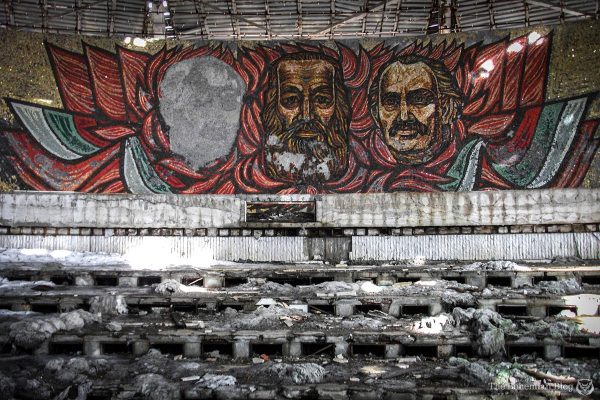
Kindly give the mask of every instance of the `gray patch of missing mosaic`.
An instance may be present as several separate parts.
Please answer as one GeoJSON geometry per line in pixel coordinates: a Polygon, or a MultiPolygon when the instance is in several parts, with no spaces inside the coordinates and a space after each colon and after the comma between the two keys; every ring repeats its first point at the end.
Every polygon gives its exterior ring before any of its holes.
{"type": "Polygon", "coordinates": [[[169,68],[160,86],[160,112],[169,129],[171,149],[174,153],[182,157],[188,166],[197,169],[217,159],[227,156],[232,148],[239,128],[239,121],[243,96],[246,89],[244,82],[234,69],[222,61],[209,56],[182,61],[169,68]]]}

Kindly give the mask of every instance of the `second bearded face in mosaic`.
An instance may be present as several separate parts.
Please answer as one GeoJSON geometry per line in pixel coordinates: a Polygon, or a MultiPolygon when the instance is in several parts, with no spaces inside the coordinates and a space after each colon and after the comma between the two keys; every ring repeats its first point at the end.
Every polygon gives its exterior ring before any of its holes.
{"type": "Polygon", "coordinates": [[[334,60],[322,55],[311,53],[301,53],[282,57],[272,68],[269,88],[264,112],[262,116],[265,131],[264,154],[266,171],[270,178],[319,187],[324,183],[338,178],[345,172],[348,159],[348,128],[351,116],[347,93],[343,83],[339,67],[334,60]]]}

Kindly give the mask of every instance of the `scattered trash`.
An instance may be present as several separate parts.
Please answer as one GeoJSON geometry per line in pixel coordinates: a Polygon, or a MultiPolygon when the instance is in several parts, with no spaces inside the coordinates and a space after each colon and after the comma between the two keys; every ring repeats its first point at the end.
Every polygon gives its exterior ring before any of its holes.
{"type": "Polygon", "coordinates": [[[349,362],[348,359],[344,358],[342,354],[339,354],[335,357],[334,357],[332,361],[341,364],[345,364],[349,362]]]}
{"type": "Polygon", "coordinates": [[[192,376],[183,377],[182,376],[181,381],[186,382],[198,380],[200,379],[200,376],[196,375],[194,375],[192,376]]]}

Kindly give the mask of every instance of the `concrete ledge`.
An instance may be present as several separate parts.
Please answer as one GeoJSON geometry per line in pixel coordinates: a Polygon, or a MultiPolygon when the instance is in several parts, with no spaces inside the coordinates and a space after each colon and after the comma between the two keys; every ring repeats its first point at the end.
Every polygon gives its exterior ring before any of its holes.
{"type": "Polygon", "coordinates": [[[505,225],[529,225],[594,222],[600,221],[600,189],[548,189],[544,190],[457,192],[421,193],[365,194],[322,196],[320,203],[320,222],[327,226],[358,227],[405,227],[505,225]]]}
{"type": "Polygon", "coordinates": [[[316,201],[316,223],[262,223],[262,226],[280,227],[291,226],[306,226],[335,228],[428,227],[573,224],[600,223],[600,189],[555,189],[548,190],[423,193],[317,195],[278,195],[236,196],[208,195],[195,196],[177,195],[109,195],[51,192],[17,192],[0,194],[0,226],[71,228],[169,228],[187,229],[208,228],[236,228],[254,225],[245,222],[245,202],[250,201],[316,201]]]}

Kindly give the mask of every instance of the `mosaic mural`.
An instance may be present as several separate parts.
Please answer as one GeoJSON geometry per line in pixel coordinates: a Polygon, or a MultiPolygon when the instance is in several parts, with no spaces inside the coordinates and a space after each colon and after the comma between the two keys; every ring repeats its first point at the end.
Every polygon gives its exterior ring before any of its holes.
{"type": "Polygon", "coordinates": [[[596,88],[578,96],[547,100],[547,90],[553,34],[532,31],[519,36],[469,44],[449,39],[436,44],[421,40],[406,44],[385,42],[366,48],[339,42],[325,44],[272,42],[234,49],[223,43],[167,48],[151,53],[117,46],[113,52],[84,42],[82,52],[69,50],[47,40],[44,45],[63,107],[55,108],[13,98],[5,99],[18,125],[1,133],[9,148],[4,153],[21,180],[32,190],[119,193],[331,193],[421,191],[459,191],[580,186],[591,164],[600,141],[599,120],[588,117],[588,109],[597,96],[596,88]]]}

